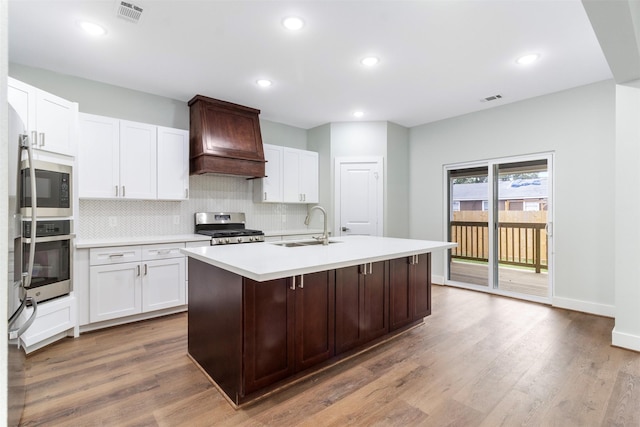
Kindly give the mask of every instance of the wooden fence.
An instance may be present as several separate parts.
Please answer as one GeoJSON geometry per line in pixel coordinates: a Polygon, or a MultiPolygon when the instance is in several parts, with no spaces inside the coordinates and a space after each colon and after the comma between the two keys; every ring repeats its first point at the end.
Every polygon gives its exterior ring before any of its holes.
{"type": "MultiPolygon", "coordinates": [[[[542,269],[548,269],[547,254],[547,237],[545,223],[509,222],[500,222],[498,229],[498,263],[503,264],[531,267],[535,268],[536,273],[540,273],[542,269]]],[[[488,261],[489,251],[488,222],[474,221],[451,221],[451,240],[458,243],[458,247],[452,249],[452,257],[462,259],[488,261]]]]}

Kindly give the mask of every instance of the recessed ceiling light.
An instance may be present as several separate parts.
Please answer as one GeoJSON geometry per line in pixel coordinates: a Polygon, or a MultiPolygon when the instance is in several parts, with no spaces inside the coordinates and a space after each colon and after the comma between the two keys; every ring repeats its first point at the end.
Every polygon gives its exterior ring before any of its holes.
{"type": "Polygon", "coordinates": [[[105,35],[107,31],[106,30],[105,28],[97,24],[91,22],[85,21],[79,21],[78,24],[84,31],[93,36],[100,36],[105,35]]]}
{"type": "Polygon", "coordinates": [[[363,117],[364,116],[364,112],[362,111],[355,111],[353,114],[354,117],[359,118],[363,117]]]}
{"type": "Polygon", "coordinates": [[[291,16],[283,19],[282,24],[286,29],[290,30],[295,31],[299,30],[304,27],[305,23],[304,22],[301,18],[293,16],[291,16]]]}
{"type": "Polygon", "coordinates": [[[256,84],[260,86],[261,87],[268,87],[272,85],[274,83],[270,80],[266,79],[260,79],[256,81],[256,84]]]}
{"type": "Polygon", "coordinates": [[[370,56],[371,57],[366,57],[361,60],[361,63],[366,66],[373,66],[378,64],[380,60],[379,59],[378,57],[370,56]]]}
{"type": "Polygon", "coordinates": [[[520,57],[515,62],[521,65],[527,65],[532,63],[536,61],[540,58],[540,54],[534,53],[530,54],[527,54],[520,57]]]}

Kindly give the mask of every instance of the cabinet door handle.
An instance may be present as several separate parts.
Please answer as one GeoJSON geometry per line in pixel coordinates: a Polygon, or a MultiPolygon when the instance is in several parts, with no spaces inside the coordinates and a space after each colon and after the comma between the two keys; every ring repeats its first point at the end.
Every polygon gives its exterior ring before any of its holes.
{"type": "Polygon", "coordinates": [[[363,275],[367,275],[372,273],[372,263],[366,263],[361,265],[361,274],[363,275]]]}
{"type": "Polygon", "coordinates": [[[117,184],[115,187],[115,196],[118,197],[119,197],[119,187],[117,184]]]}
{"type": "Polygon", "coordinates": [[[108,255],[109,258],[117,258],[124,257],[124,253],[113,253],[108,255]]]}
{"type": "Polygon", "coordinates": [[[148,275],[148,265],[146,264],[144,264],[144,274],[145,276],[148,275]]]}
{"type": "Polygon", "coordinates": [[[38,144],[37,139],[38,138],[37,133],[36,131],[32,131],[31,134],[31,145],[37,147],[38,144]]]}
{"type": "Polygon", "coordinates": [[[265,190],[264,195],[264,199],[262,200],[266,201],[267,199],[267,193],[265,190]]]}
{"type": "Polygon", "coordinates": [[[137,276],[139,277],[141,274],[141,270],[140,265],[137,265],[137,276]]]}
{"type": "Polygon", "coordinates": [[[45,133],[41,133],[39,134],[40,136],[40,147],[43,147],[45,144],[45,133]]]}
{"type": "Polygon", "coordinates": [[[122,189],[122,197],[125,197],[125,187],[123,184],[122,189]]]}
{"type": "Polygon", "coordinates": [[[369,263],[369,274],[372,274],[372,263],[369,263]]]}
{"type": "Polygon", "coordinates": [[[300,276],[299,288],[302,289],[304,288],[304,281],[303,277],[305,276],[301,275],[300,276]]]}
{"type": "Polygon", "coordinates": [[[296,287],[295,277],[294,275],[291,279],[291,282],[290,289],[295,291],[296,287]]]}

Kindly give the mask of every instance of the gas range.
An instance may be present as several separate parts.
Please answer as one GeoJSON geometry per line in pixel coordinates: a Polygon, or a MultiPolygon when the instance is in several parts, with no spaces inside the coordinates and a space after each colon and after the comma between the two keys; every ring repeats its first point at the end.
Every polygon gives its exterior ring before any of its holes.
{"type": "Polygon", "coordinates": [[[206,235],[211,237],[211,245],[264,242],[264,233],[259,230],[245,229],[245,214],[238,212],[233,213],[215,212],[201,212],[195,214],[195,232],[198,234],[206,235]]]}

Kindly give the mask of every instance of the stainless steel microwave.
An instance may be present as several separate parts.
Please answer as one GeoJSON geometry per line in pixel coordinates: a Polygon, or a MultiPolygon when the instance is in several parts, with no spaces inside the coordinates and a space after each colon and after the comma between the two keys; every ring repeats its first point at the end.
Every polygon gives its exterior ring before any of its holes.
{"type": "MultiPolygon", "coordinates": [[[[33,160],[32,164],[35,171],[37,217],[72,217],[72,166],[36,160],[33,160]]],[[[23,217],[32,217],[32,194],[29,161],[21,161],[19,180],[20,180],[19,195],[20,211],[23,217]]]]}

